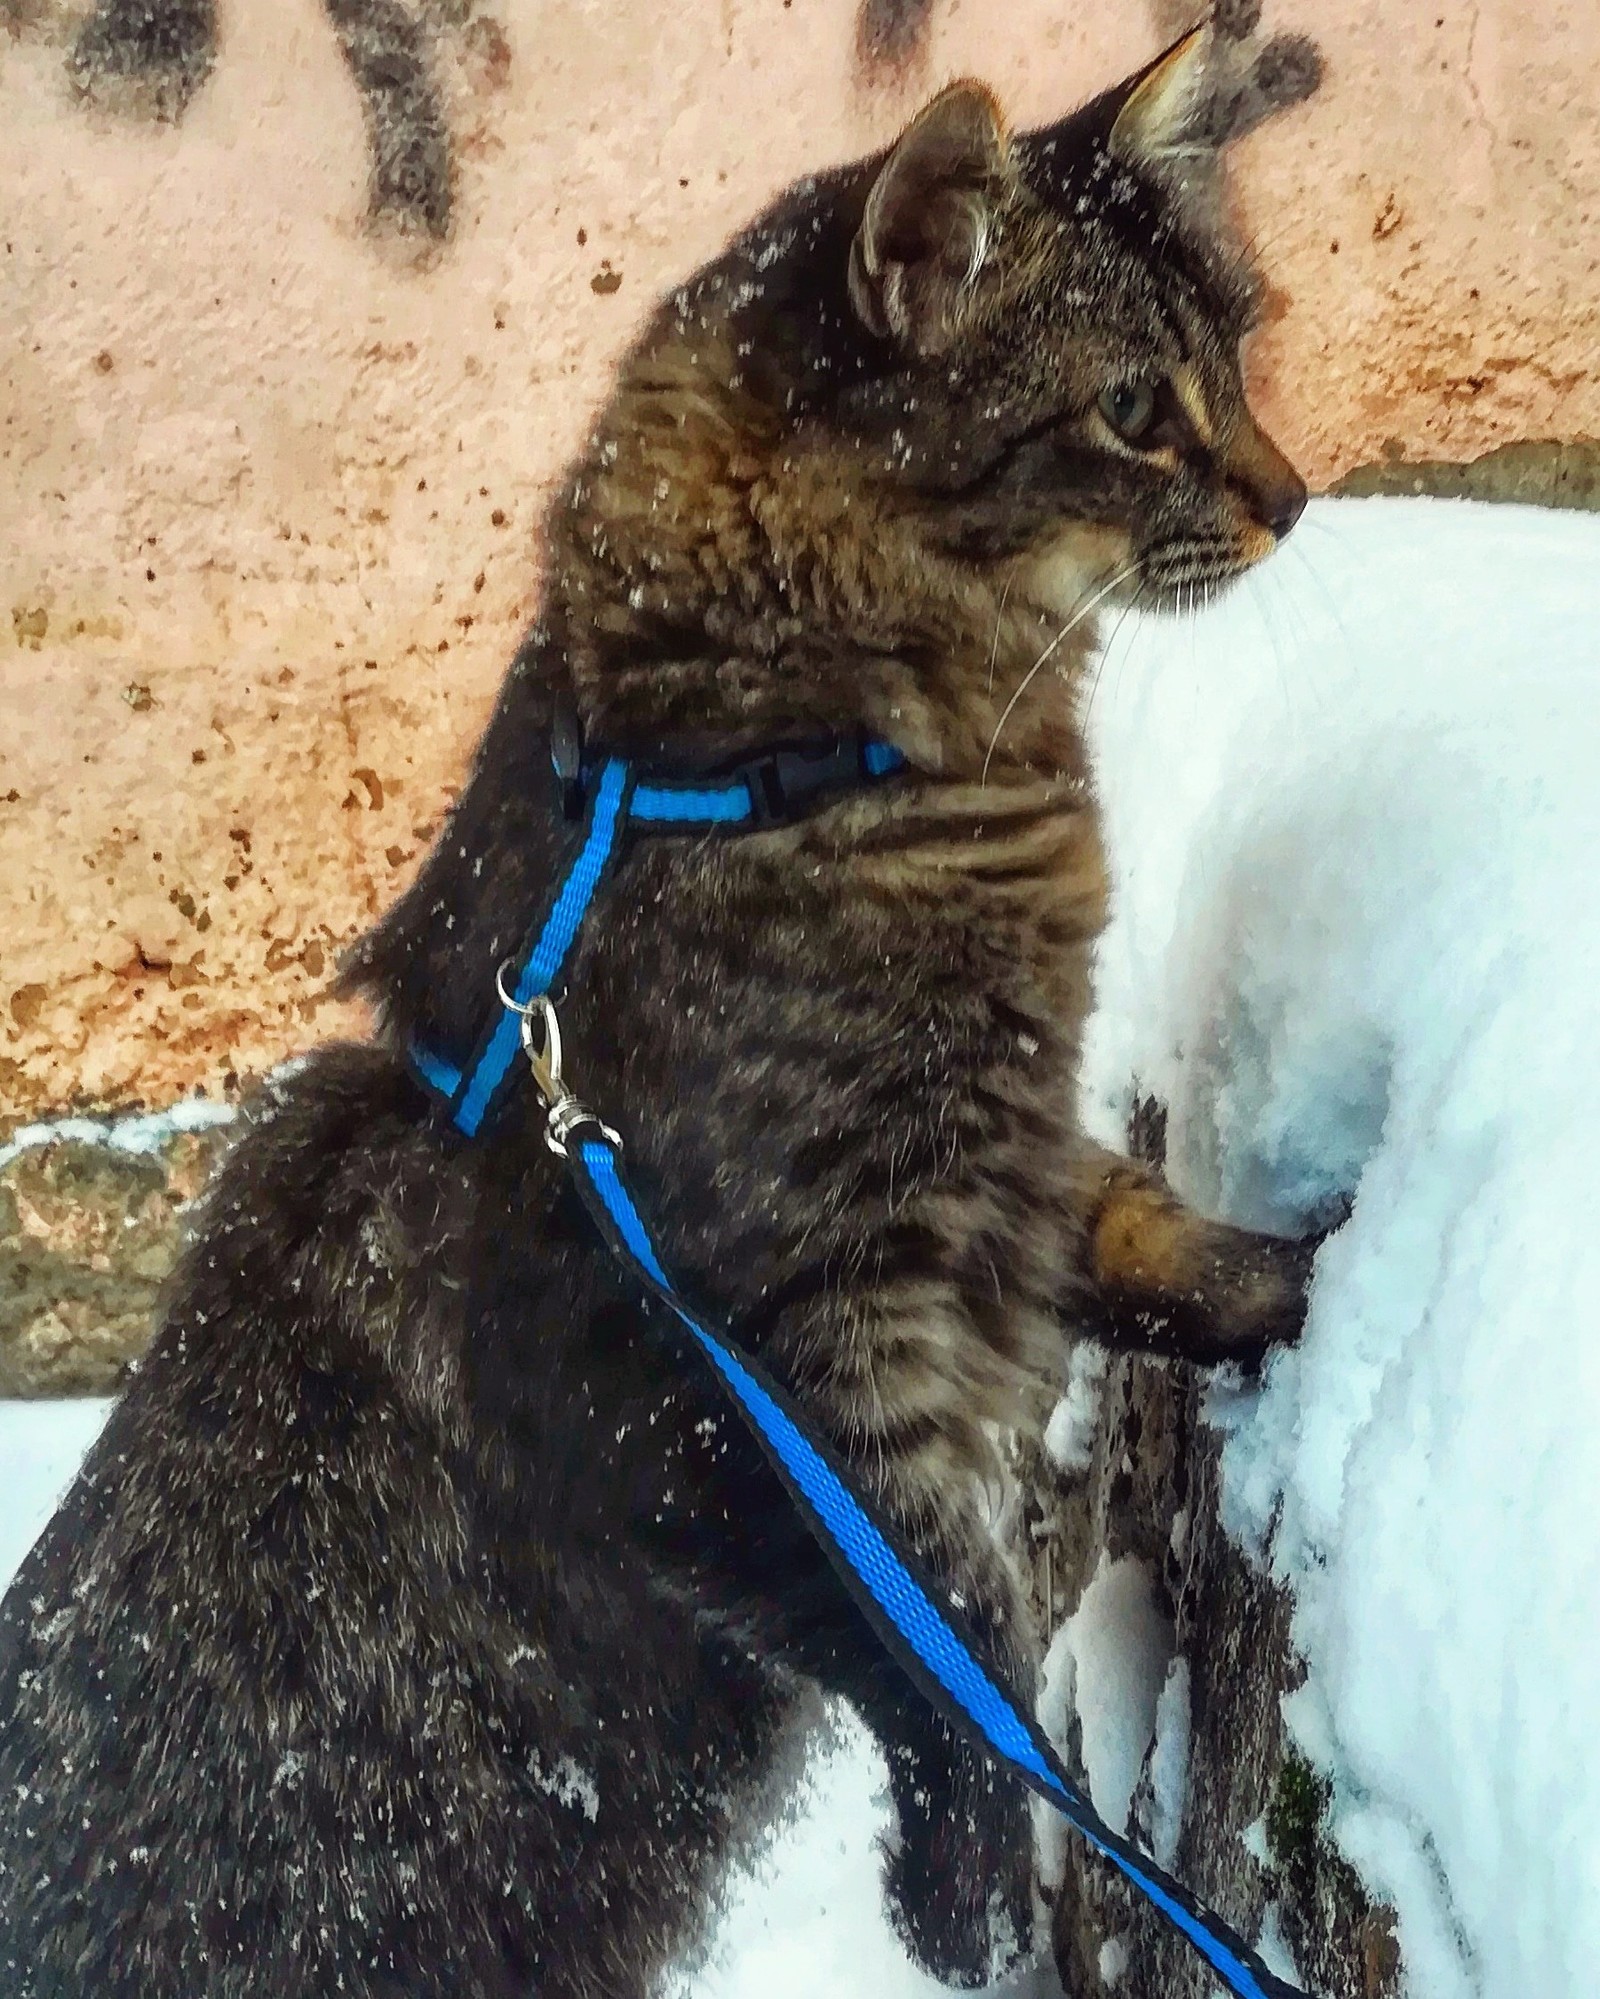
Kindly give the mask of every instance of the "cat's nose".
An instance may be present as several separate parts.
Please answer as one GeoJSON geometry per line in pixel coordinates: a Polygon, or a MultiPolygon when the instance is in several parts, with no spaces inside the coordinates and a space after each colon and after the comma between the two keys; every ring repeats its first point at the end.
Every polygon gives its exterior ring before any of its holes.
{"type": "Polygon", "coordinates": [[[1292,464],[1246,412],[1231,440],[1227,464],[1238,495],[1256,521],[1280,543],[1297,523],[1307,503],[1307,486],[1292,464]]]}
{"type": "Polygon", "coordinates": [[[1304,481],[1291,471],[1288,477],[1275,483],[1257,497],[1261,520],[1279,541],[1283,540],[1301,517],[1307,503],[1308,491],[1304,481]]]}

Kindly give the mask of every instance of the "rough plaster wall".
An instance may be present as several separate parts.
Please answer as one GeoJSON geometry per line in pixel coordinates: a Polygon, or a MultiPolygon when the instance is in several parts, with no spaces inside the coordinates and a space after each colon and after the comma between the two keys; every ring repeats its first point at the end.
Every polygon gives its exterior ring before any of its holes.
{"type": "MultiPolygon", "coordinates": [[[[255,1070],[351,1019],[321,997],[337,948],[393,894],[435,828],[534,593],[541,500],[651,295],[797,171],[880,143],[935,81],[964,69],[989,76],[1021,122],[1051,116],[1147,55],[1189,15],[1187,0],[1064,6],[1057,0],[866,0],[694,0],[666,10],[615,0],[432,0],[414,16],[395,0],[221,0],[212,49],[210,0],[102,0],[91,18],[47,0],[0,0],[0,878],[0,1125],[71,1103],[157,1102],[255,1070]]],[[[1384,10],[1363,0],[1277,0],[1267,25],[1315,33],[1329,63],[1323,96],[1238,149],[1240,205],[1276,285],[1274,316],[1254,349],[1268,420],[1318,483],[1378,456],[1459,460],[1511,439],[1600,434],[1594,218],[1600,178],[1600,19],[1587,4],[1384,10]]]]}

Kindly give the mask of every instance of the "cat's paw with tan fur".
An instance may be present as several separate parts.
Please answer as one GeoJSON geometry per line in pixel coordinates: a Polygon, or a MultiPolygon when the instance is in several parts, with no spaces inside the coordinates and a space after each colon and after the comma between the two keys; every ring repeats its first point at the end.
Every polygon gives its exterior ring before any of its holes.
{"type": "Polygon", "coordinates": [[[1199,1364],[1239,1363],[1258,1366],[1274,1347],[1297,1341],[1303,1328],[1320,1234],[1292,1240],[1197,1215],[1151,1178],[1133,1169],[1113,1176],[1094,1216],[1088,1247],[1098,1333],[1112,1345],[1188,1359],[1199,1364]]]}

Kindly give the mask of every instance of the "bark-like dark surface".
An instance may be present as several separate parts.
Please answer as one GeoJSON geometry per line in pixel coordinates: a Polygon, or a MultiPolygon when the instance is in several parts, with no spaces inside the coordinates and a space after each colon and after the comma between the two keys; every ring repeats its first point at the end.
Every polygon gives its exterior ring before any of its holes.
{"type": "MultiPolygon", "coordinates": [[[[1220,1438],[1203,1420],[1206,1379],[1186,1366],[1112,1355],[1103,1378],[1090,1462],[1082,1472],[1062,1473],[1037,1446],[1024,1453],[1024,1480],[1032,1499],[1027,1524],[1037,1607],[1056,1627],[1071,1614],[1103,1559],[1136,1558],[1152,1577],[1189,1673],[1190,1749],[1183,1819],[1172,1869],[1248,1938],[1256,1939],[1270,1907],[1310,1990],[1323,1999],[1394,1999],[1399,1968],[1390,1917],[1369,1903],[1352,1871],[1331,1848],[1322,1826],[1326,1791],[1286,1737],[1280,1701],[1302,1681],[1303,1668],[1290,1643],[1291,1599],[1224,1534],[1219,1518],[1220,1438]]],[[[1054,1912],[1054,1944],[1064,1986],[1077,1999],[1113,1989],[1101,1975],[1102,1946],[1120,1939],[1122,1968],[1114,1989],[1132,1999],[1210,1999],[1217,1986],[1197,1954],[1105,1867],[1074,1843],[1054,1912]]],[[[1160,1164],[1164,1119],[1147,1102],[1132,1122],[1131,1150],[1160,1164]]],[[[1134,1800],[1132,1835],[1148,1848],[1153,1836],[1153,1795],[1148,1757],[1134,1800]]]]}

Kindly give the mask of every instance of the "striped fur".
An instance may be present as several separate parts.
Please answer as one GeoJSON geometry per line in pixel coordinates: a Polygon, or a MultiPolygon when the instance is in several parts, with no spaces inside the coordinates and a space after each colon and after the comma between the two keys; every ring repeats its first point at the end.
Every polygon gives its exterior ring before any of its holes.
{"type": "Polygon", "coordinates": [[[1076,707],[1095,632],[1089,600],[1125,569],[1113,601],[1219,584],[1272,545],[1302,490],[1244,408],[1236,361],[1249,287],[1120,132],[1162,130],[1141,78],[1053,132],[1011,141],[976,85],[939,98],[891,155],[804,186],[660,309],[550,515],[546,592],[448,832],[351,970],[381,1012],[373,1045],[325,1048],[264,1097],[211,1193],[149,1358],[0,1615],[0,1983],[14,1999],[323,1999],[636,1998],[703,1925],[719,1866],[762,1819],[806,1687],[848,1695],[884,1743],[898,1817],[885,1886],[907,1948],[951,1983],[981,1982],[1027,1946],[1033,1868],[1025,1802],[904,1688],[734,1421],[596,1241],[546,1148],[531,1091],[477,1144],[454,1142],[405,1068],[409,1038],[464,1056],[565,847],[546,749],[557,699],[575,702],[592,744],[652,758],[699,758],[806,731],[869,727],[905,749],[913,772],[781,830],[636,842],[585,927],[560,1003],[576,1085],[625,1133],[631,1182],[684,1291],[761,1351],[957,1591],[1007,1670],[1027,1682],[1034,1641],[987,1523],[999,1430],[1024,1420],[1083,1332],[1203,1360],[1252,1355],[1298,1328],[1307,1254],[1188,1214],[1139,1167],[1102,1154],[1075,1128],[1073,1081],[1107,879],[1076,707]],[[1161,420],[1136,447],[1107,426],[1102,396],[1140,371],[1161,376],[1161,420]]]}

